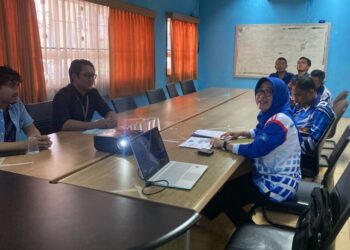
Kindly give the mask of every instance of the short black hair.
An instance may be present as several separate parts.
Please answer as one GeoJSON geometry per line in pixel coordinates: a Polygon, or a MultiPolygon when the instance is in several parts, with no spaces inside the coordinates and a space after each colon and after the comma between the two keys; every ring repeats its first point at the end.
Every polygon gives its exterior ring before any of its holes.
{"type": "Polygon", "coordinates": [[[95,69],[93,64],[89,61],[85,59],[76,59],[72,61],[69,69],[69,73],[70,81],[73,82],[73,77],[72,79],[73,74],[79,75],[81,70],[81,66],[84,65],[90,66],[94,69],[95,69]]]}
{"type": "Polygon", "coordinates": [[[295,88],[296,87],[302,91],[316,90],[316,86],[314,82],[311,78],[307,77],[301,77],[296,80],[295,88]]]}
{"type": "Polygon", "coordinates": [[[311,76],[313,77],[317,77],[323,84],[325,77],[325,72],[321,70],[315,69],[317,70],[313,70],[311,73],[311,76]]]}
{"type": "Polygon", "coordinates": [[[18,72],[8,66],[0,66],[0,86],[2,86],[9,83],[12,85],[15,85],[21,82],[22,82],[22,80],[18,72]]]}
{"type": "Polygon", "coordinates": [[[311,60],[309,58],[305,57],[300,57],[299,60],[303,59],[307,61],[308,66],[311,66],[311,60]]]}
{"type": "Polygon", "coordinates": [[[284,61],[286,65],[287,63],[287,62],[286,58],[283,57],[279,57],[279,59],[278,57],[276,61],[284,61]]]}

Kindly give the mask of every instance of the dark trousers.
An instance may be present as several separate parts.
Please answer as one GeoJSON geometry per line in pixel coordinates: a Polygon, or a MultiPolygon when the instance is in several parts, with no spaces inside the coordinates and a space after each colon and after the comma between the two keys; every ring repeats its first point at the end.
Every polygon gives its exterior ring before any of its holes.
{"type": "Polygon", "coordinates": [[[202,213],[209,219],[212,220],[213,219],[222,212],[226,214],[232,222],[237,228],[244,224],[249,223],[254,223],[251,217],[248,213],[244,211],[243,206],[253,203],[262,204],[268,201],[268,194],[262,194],[254,183],[252,179],[252,174],[247,174],[235,179],[231,180],[225,184],[222,190],[217,193],[214,197],[204,209],[202,213]]]}
{"type": "Polygon", "coordinates": [[[316,150],[313,152],[311,152],[307,154],[301,154],[300,169],[301,167],[302,178],[313,178],[318,175],[319,171],[319,158],[318,151],[316,150]]]}

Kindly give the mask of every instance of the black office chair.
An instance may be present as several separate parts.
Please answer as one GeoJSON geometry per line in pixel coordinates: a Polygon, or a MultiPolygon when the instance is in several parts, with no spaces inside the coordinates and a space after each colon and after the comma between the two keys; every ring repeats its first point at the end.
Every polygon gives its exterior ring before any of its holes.
{"type": "Polygon", "coordinates": [[[341,91],[338,95],[333,101],[333,106],[341,100],[343,100],[347,98],[349,91],[345,90],[343,91],[341,91]]]}
{"type": "Polygon", "coordinates": [[[314,187],[319,187],[324,186],[330,191],[333,187],[333,178],[336,164],[341,155],[349,143],[350,139],[350,125],[344,131],[333,151],[327,159],[328,165],[327,169],[320,184],[319,183],[301,180],[295,197],[293,199],[285,201],[280,203],[270,202],[266,204],[263,204],[262,211],[265,219],[271,224],[277,226],[282,226],[279,224],[274,222],[268,217],[267,210],[272,211],[282,212],[294,214],[299,215],[303,212],[309,203],[312,191],[314,187]]]}
{"type": "Polygon", "coordinates": [[[158,88],[160,89],[148,90],[146,91],[146,95],[148,100],[150,104],[152,104],[166,100],[166,97],[163,88],[158,88]]]}
{"type": "Polygon", "coordinates": [[[116,113],[124,112],[129,110],[136,109],[137,107],[137,105],[133,97],[131,96],[127,96],[125,97],[121,97],[111,100],[111,101],[116,113]]]}
{"type": "Polygon", "coordinates": [[[176,83],[168,83],[167,85],[166,83],[166,88],[168,92],[170,98],[176,97],[179,96],[176,86],[176,83]]]}
{"type": "MultiPolygon", "coordinates": [[[[237,229],[226,246],[226,250],[236,250],[240,249],[253,250],[268,250],[272,249],[287,250],[291,250],[295,232],[293,230],[289,230],[277,228],[271,226],[263,225],[246,224],[237,229]]],[[[348,219],[350,214],[350,162],[338,182],[330,194],[332,203],[333,225],[330,233],[324,241],[323,243],[324,249],[330,249],[333,245],[336,237],[348,219]]]]}
{"type": "Polygon", "coordinates": [[[48,102],[44,102],[32,104],[26,104],[25,106],[29,114],[32,118],[34,120],[34,124],[40,132],[40,133],[44,135],[49,134],[56,132],[56,131],[53,124],[53,106],[52,101],[46,101],[48,102]]]}
{"type": "Polygon", "coordinates": [[[187,94],[191,93],[196,92],[196,90],[193,80],[190,80],[186,81],[181,81],[180,84],[182,91],[184,95],[187,94]]]}
{"type": "Polygon", "coordinates": [[[301,160],[300,164],[303,178],[312,178],[312,181],[318,175],[319,171],[319,160],[321,156],[321,152],[326,139],[328,136],[332,127],[333,126],[335,121],[335,117],[334,116],[323,133],[317,144],[312,152],[310,152],[307,154],[302,154],[301,156],[301,160]]]}
{"type": "MultiPolygon", "coordinates": [[[[341,99],[343,100],[340,100],[336,103],[334,103],[333,108],[334,111],[336,115],[336,118],[334,124],[333,124],[327,137],[327,139],[331,138],[335,135],[337,126],[338,123],[345,112],[349,104],[347,100],[345,99],[341,99]]],[[[332,143],[333,147],[335,145],[335,141],[331,140],[325,140],[325,143],[332,143]]],[[[326,149],[332,149],[329,147],[322,147],[326,149]]]]}

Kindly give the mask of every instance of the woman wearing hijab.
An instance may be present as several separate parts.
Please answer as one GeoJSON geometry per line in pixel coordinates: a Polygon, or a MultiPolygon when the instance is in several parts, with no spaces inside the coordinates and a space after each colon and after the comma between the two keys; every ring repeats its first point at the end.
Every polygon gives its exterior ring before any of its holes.
{"type": "Polygon", "coordinates": [[[227,182],[224,187],[210,202],[203,212],[209,219],[213,219],[221,212],[225,212],[237,228],[246,223],[253,223],[251,216],[243,210],[242,206],[252,203],[262,203],[266,201],[281,202],[294,196],[297,190],[299,182],[301,178],[300,167],[300,146],[298,132],[292,117],[292,112],[290,108],[289,95],[287,87],[283,81],[277,78],[270,77],[266,78],[261,78],[257,83],[255,89],[255,100],[260,111],[257,118],[258,122],[256,128],[249,131],[231,132],[224,134],[221,139],[212,139],[211,143],[215,147],[240,155],[244,156],[252,161],[253,167],[253,172],[227,182]],[[252,138],[254,139],[250,144],[233,144],[229,143],[229,139],[235,139],[241,136],[252,138]]]}

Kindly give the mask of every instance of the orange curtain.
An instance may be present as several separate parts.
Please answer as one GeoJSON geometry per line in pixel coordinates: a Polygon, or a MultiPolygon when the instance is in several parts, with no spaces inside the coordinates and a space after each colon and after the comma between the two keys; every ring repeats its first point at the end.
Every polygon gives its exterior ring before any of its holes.
{"type": "Polygon", "coordinates": [[[4,7],[2,3],[0,3],[0,65],[4,65],[7,57],[6,53],[5,38],[5,24],[3,21],[4,14],[4,10],[3,7],[4,7]]]}
{"type": "Polygon", "coordinates": [[[154,37],[154,19],[149,17],[117,9],[111,8],[109,16],[109,39],[110,61],[110,95],[112,98],[140,93],[146,90],[154,88],[155,82],[155,60],[154,37]]]}
{"type": "Polygon", "coordinates": [[[177,82],[183,80],[190,80],[197,79],[197,62],[198,40],[198,35],[197,24],[178,20],[174,19],[171,19],[171,29],[170,33],[171,39],[171,65],[172,73],[170,77],[171,82],[177,82]]]}
{"type": "Polygon", "coordinates": [[[34,0],[0,0],[0,65],[7,65],[19,72],[22,77],[23,82],[20,86],[20,97],[24,103],[30,103],[44,101],[46,100],[46,93],[40,41],[34,0]]]}

